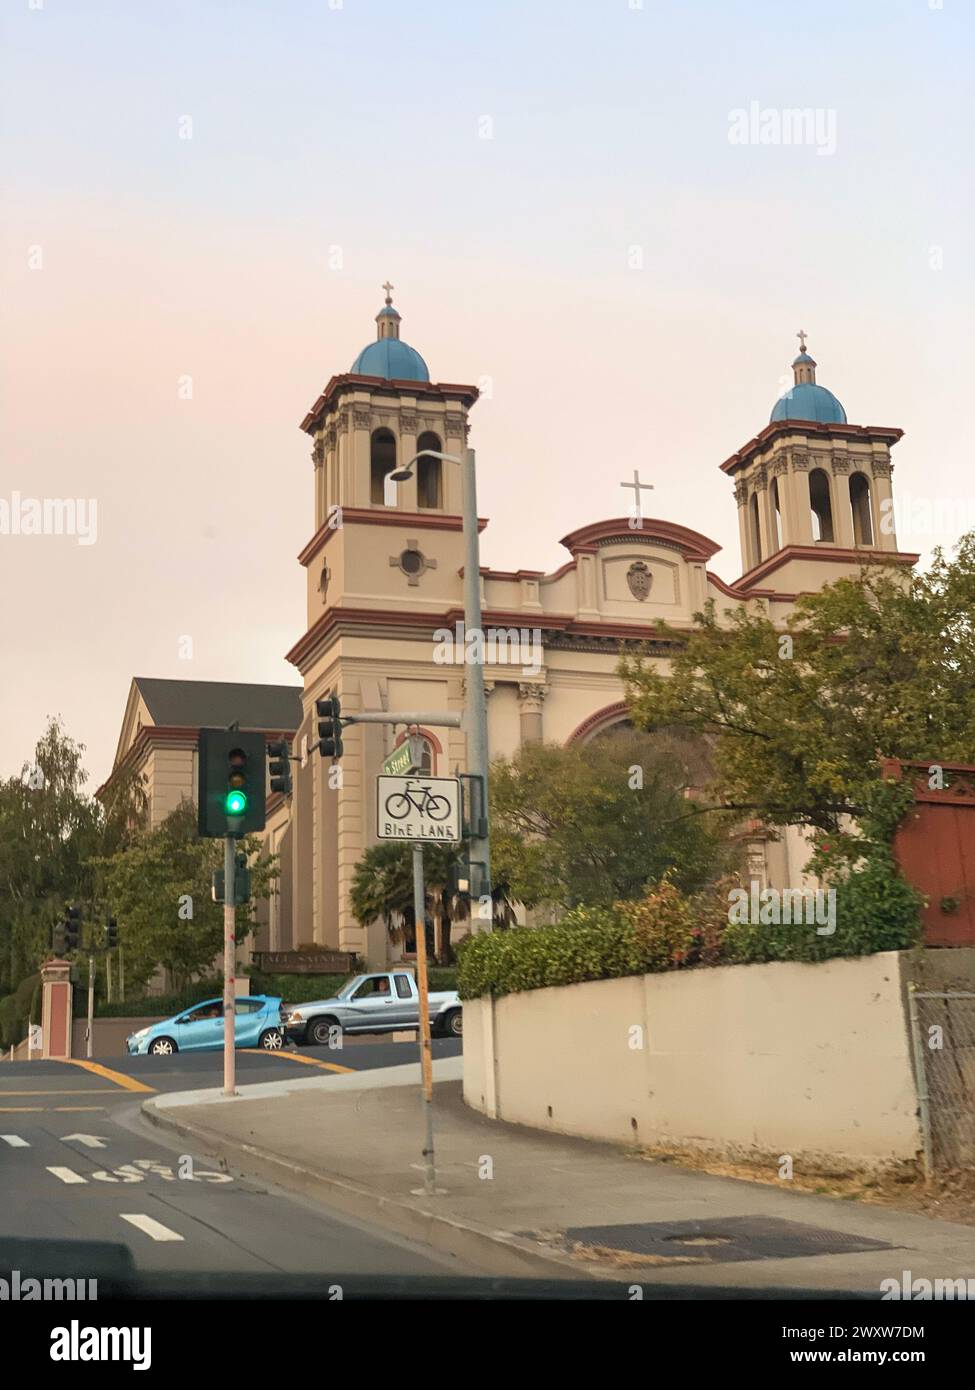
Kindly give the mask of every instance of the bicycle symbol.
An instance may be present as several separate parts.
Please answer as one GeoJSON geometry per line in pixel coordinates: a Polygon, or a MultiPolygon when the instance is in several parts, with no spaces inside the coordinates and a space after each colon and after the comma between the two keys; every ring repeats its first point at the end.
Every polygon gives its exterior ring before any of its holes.
{"type": "Polygon", "coordinates": [[[442,821],[450,814],[451,808],[450,802],[446,797],[432,792],[430,785],[422,785],[417,782],[408,782],[405,790],[393,793],[386,799],[385,808],[387,815],[394,819],[402,819],[407,816],[412,808],[421,815],[426,816],[435,821],[442,821]]]}

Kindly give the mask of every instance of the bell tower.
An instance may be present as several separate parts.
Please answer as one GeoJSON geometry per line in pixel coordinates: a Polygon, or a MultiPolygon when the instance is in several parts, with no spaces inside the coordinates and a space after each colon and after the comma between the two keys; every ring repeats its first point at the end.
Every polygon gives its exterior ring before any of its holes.
{"type": "MultiPolygon", "coordinates": [[[[431,529],[460,531],[461,501],[460,469],[443,460],[420,458],[408,481],[396,483],[389,476],[425,450],[458,455],[466,445],[469,410],[479,395],[475,387],[432,382],[424,357],[401,338],[402,317],[392,301],[393,285],[384,283],[385,301],[375,317],[376,337],[357,356],[348,372],[333,376],[301,424],[312,439],[315,486],[315,535],[301,556],[309,570],[308,615],[310,624],[322,613],[322,606],[371,596],[380,587],[378,573],[354,579],[349,570],[353,552],[350,545],[333,541],[333,533],[348,531],[358,540],[361,527],[373,528],[373,547],[391,549],[392,527],[404,526],[413,533],[431,529]],[[329,553],[324,571],[320,574],[317,556],[327,548],[329,553]]],[[[361,558],[366,549],[358,544],[354,553],[361,558]]],[[[379,563],[387,566],[385,553],[379,563]]]]}
{"type": "Polygon", "coordinates": [[[720,467],[733,478],[738,512],[743,575],[742,582],[799,592],[828,583],[866,561],[896,557],[906,564],[917,558],[898,553],[893,514],[891,448],[903,435],[900,429],[851,425],[837,396],[816,381],[817,362],[806,350],[806,333],[799,331],[800,353],[792,362],[793,384],[775,404],[767,427],[720,467]],[[821,571],[825,561],[835,573],[821,571]]]}

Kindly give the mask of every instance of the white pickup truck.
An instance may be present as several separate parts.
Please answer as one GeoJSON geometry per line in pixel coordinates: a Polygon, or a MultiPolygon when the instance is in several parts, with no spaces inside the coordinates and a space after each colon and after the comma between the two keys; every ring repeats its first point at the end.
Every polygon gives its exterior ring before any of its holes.
{"type": "MultiPolygon", "coordinates": [[[[297,1042],[327,1046],[335,1037],[335,1029],[348,1034],[382,1033],[419,1028],[419,995],[414,975],[405,969],[354,976],[331,998],[281,1008],[282,1027],[287,1037],[297,1042]]],[[[456,990],[428,994],[432,1033],[436,1036],[462,1036],[462,1005],[456,990]]]]}

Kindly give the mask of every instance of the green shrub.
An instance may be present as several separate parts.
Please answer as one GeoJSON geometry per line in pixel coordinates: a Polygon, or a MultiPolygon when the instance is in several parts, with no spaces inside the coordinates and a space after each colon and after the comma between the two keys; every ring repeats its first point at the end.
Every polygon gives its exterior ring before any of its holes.
{"type": "MultiPolygon", "coordinates": [[[[223,994],[223,980],[218,976],[189,985],[180,991],[166,995],[142,997],[110,1002],[96,1000],[96,1017],[160,1017],[165,1018],[187,1009],[200,1002],[223,994]]],[[[81,1000],[83,1014],[86,1008],[86,985],[75,989],[75,1003],[81,1000]]]]}
{"type": "Polygon", "coordinates": [[[890,855],[878,851],[835,886],[835,932],[820,935],[815,924],[797,923],[788,924],[728,923],[724,933],[724,959],[734,964],[770,961],[817,961],[831,958],[860,956],[885,951],[909,949],[918,943],[921,934],[920,895],[900,875],[890,855]]]}
{"type": "Polygon", "coordinates": [[[645,955],[633,926],[625,921],[617,909],[575,907],[557,925],[539,928],[519,928],[468,937],[458,948],[458,988],[462,998],[474,998],[491,992],[497,995],[583,981],[642,973],[647,968],[645,955]]]}
{"type": "Polygon", "coordinates": [[[688,897],[666,880],[650,889],[641,901],[605,907],[577,907],[555,925],[473,935],[459,945],[458,988],[464,1000],[600,979],[716,964],[779,961],[814,961],[912,948],[920,938],[920,895],[901,878],[890,856],[878,852],[837,885],[835,932],[819,936],[815,923],[771,924],[729,922],[728,879],[688,897]]]}

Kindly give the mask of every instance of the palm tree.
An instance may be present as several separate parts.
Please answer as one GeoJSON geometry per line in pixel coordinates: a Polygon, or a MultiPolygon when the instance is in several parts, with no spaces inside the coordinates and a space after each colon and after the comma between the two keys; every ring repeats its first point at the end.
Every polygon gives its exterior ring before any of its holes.
{"type": "MultiPolygon", "coordinates": [[[[350,896],[350,904],[357,921],[363,926],[381,917],[392,940],[400,941],[406,923],[413,923],[412,846],[399,842],[383,842],[368,849],[356,866],[350,896]]],[[[470,918],[470,895],[456,886],[467,871],[464,846],[430,843],[424,846],[424,874],[425,906],[433,920],[437,959],[440,964],[447,964],[452,956],[450,937],[452,923],[470,918]]],[[[513,906],[505,884],[499,884],[492,890],[492,910],[495,927],[509,927],[515,919],[513,906]]]]}

